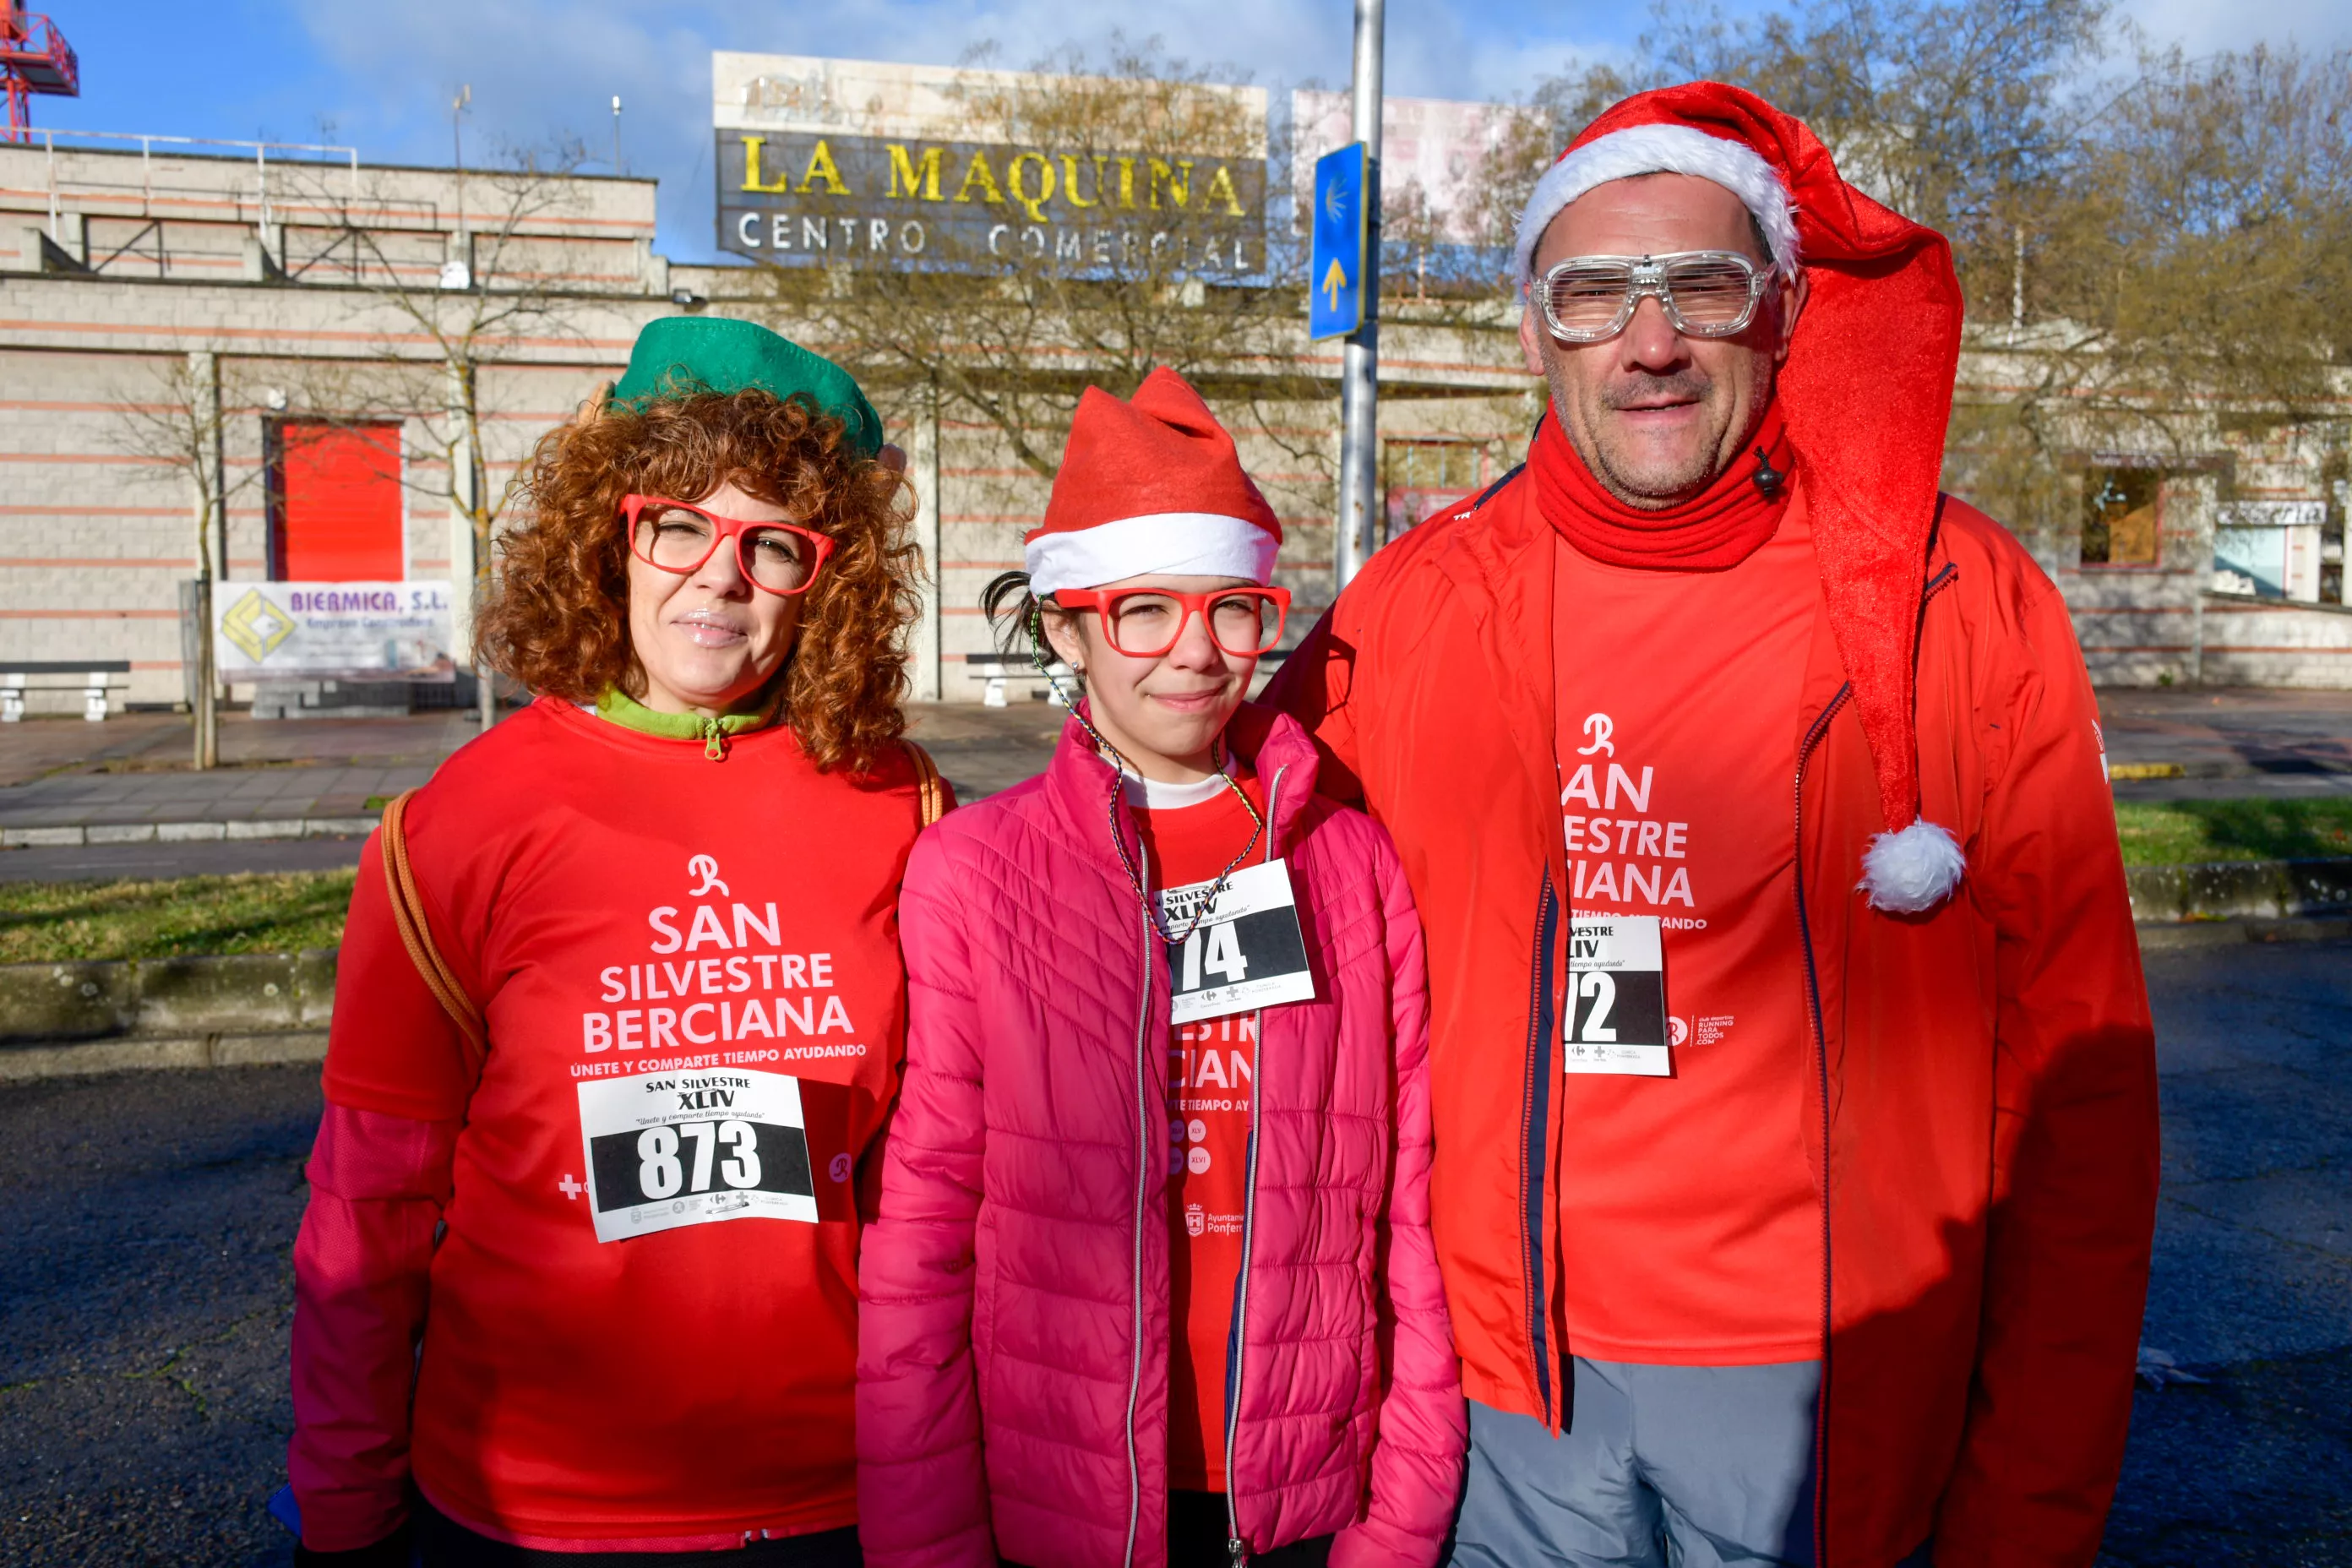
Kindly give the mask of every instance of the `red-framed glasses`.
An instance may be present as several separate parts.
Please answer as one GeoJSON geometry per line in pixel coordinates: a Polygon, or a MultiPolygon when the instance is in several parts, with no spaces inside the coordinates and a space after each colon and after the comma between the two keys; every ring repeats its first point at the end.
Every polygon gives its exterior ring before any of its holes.
{"type": "Polygon", "coordinates": [[[631,494],[623,498],[620,510],[628,529],[631,552],[649,565],[678,574],[691,574],[704,565],[725,541],[733,538],[740,570],[755,587],[784,597],[803,593],[814,579],[835,546],[828,536],[793,523],[729,518],[670,498],[631,494]]]}
{"type": "Polygon", "coordinates": [[[1229,655],[1252,658],[1272,650],[1280,640],[1291,597],[1285,588],[1248,586],[1187,594],[1162,589],[1060,590],[1053,596],[1065,610],[1095,610],[1101,616],[1107,639],[1116,651],[1130,657],[1157,657],[1171,651],[1192,617],[1200,617],[1217,647],[1229,655]]]}

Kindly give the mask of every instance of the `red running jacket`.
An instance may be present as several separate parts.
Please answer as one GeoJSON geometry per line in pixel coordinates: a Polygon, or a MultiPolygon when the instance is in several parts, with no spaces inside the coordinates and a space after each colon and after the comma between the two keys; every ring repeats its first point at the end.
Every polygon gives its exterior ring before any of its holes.
{"type": "MultiPolygon", "coordinates": [[[[1884,1566],[1934,1535],[1938,1568],[2089,1564],[2120,1467],[2149,1258],[2158,1169],[2154,1046],[2091,690],[2060,595],[2003,528],[1948,499],[1929,550],[1916,697],[1924,815],[1961,839],[1969,871],[1955,898],[1922,917],[1876,913],[1856,889],[1865,843],[1887,825],[1825,616],[1789,721],[1801,740],[1789,801],[1800,887],[1796,918],[1816,1046],[1806,1070],[1808,1156],[1821,1194],[1824,1247],[1818,1521],[1823,1565],[1884,1566]]],[[[1522,477],[1414,530],[1376,555],[1283,670],[1265,698],[1305,721],[1332,760],[1323,789],[1359,795],[1395,839],[1426,933],[1432,1005],[1433,1222],[1468,1396],[1558,1426],[1569,1358],[1559,1311],[1564,1271],[1597,1261],[1563,1257],[1559,1244],[1559,1037],[1566,893],[1550,651],[1556,537],[1522,477]]]]}

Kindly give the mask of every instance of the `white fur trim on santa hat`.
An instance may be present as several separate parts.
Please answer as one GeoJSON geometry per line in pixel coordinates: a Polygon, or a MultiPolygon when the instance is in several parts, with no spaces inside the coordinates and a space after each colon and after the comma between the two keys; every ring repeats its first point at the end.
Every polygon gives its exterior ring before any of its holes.
{"type": "Polygon", "coordinates": [[[1144,574],[1181,574],[1243,578],[1262,584],[1270,581],[1279,542],[1262,526],[1244,519],[1223,514],[1176,512],[1130,517],[1084,529],[1045,533],[1027,542],[1024,552],[1031,591],[1040,596],[1065,588],[1090,588],[1144,574]]]}
{"type": "Polygon", "coordinates": [[[1873,907],[1888,912],[1909,914],[1925,912],[1948,898],[1959,884],[1965,870],[1964,857],[1956,837],[1947,829],[1922,817],[1899,831],[1874,836],[1864,856],[1864,877],[1859,886],[1873,907]]]}
{"type": "Polygon", "coordinates": [[[1777,269],[1792,274],[1801,258],[1793,207],[1789,192],[1771,165],[1750,147],[1685,126],[1664,123],[1633,126],[1604,135],[1564,156],[1540,178],[1517,227],[1514,275],[1523,287],[1532,281],[1533,258],[1545,228],[1566,205],[1601,184],[1651,174],[1672,173],[1708,179],[1737,195],[1762,227],[1777,269]]]}

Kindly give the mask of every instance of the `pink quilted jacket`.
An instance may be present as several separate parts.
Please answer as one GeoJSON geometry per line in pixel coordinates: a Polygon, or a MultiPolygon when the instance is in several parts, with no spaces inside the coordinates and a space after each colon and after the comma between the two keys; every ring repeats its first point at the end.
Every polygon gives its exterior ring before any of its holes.
{"type": "MultiPolygon", "coordinates": [[[[869,1564],[994,1568],[999,1556],[1034,1568],[1160,1568],[1166,1563],[1166,1415],[1170,1319],[1164,1085],[1170,998],[1166,962],[1108,842],[1109,772],[1072,721],[1045,776],[949,815],[915,846],[899,906],[911,1006],[904,1087],[888,1143],[879,1220],[864,1233],[857,1404],[860,1530],[869,1564]]],[[[1241,1363],[1230,1444],[1234,1528],[1253,1553],[1336,1531],[1335,1565],[1434,1563],[1461,1482],[1466,1420],[1428,1220],[1430,1120],[1422,938],[1396,854],[1369,818],[1315,795],[1316,752],[1294,720],[1252,706],[1236,717],[1228,738],[1267,784],[1276,852],[1287,859],[1317,986],[1316,999],[1265,1010],[1255,1084],[1255,1166],[1237,1306],[1241,1363]]]]}

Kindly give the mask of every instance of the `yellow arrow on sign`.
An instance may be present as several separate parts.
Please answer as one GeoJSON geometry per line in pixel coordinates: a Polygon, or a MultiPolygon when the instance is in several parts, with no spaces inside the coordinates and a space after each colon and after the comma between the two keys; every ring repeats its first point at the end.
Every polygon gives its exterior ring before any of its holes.
{"type": "Polygon", "coordinates": [[[1339,262],[1334,258],[1320,286],[1321,290],[1326,292],[1328,309],[1337,310],[1337,293],[1348,286],[1349,281],[1339,262]]]}

